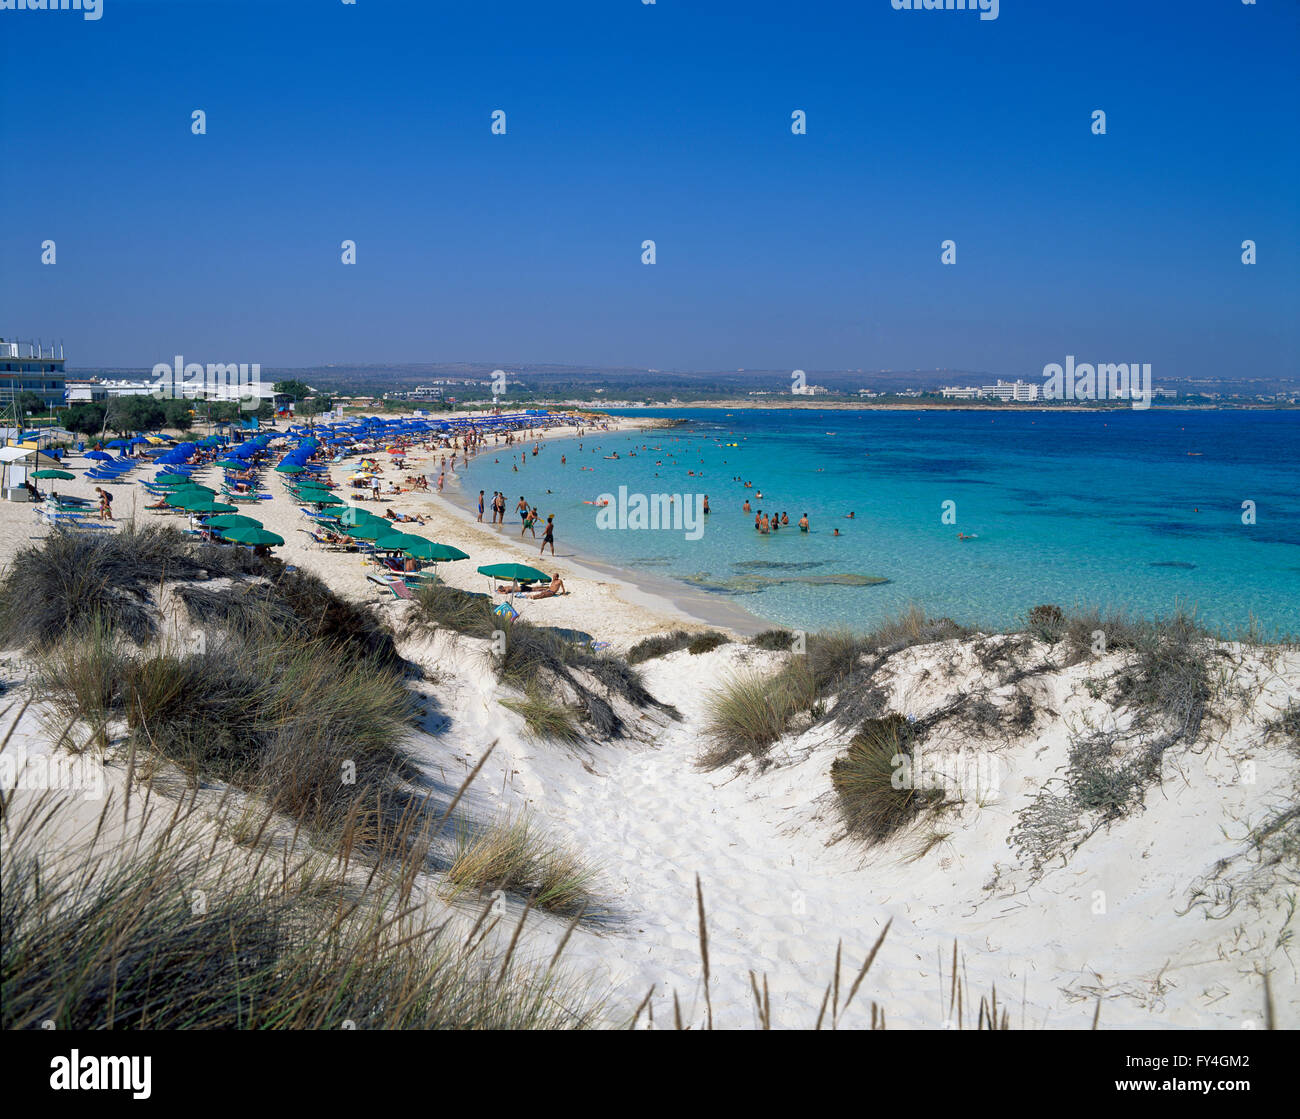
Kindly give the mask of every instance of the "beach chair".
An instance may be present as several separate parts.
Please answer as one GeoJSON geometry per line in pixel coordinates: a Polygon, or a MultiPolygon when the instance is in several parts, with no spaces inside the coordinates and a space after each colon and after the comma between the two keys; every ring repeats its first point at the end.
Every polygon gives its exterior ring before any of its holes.
{"type": "Polygon", "coordinates": [[[356,550],[355,545],[333,541],[319,532],[300,527],[299,531],[309,536],[313,542],[323,550],[341,552],[351,552],[356,550]]]}
{"type": "Polygon", "coordinates": [[[394,598],[405,600],[412,600],[414,596],[409,586],[401,579],[385,578],[368,573],[367,580],[390,592],[394,598]]]}

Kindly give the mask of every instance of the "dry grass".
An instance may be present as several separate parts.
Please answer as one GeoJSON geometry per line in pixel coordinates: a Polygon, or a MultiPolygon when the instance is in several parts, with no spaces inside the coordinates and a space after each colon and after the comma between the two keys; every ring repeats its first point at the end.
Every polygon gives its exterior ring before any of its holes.
{"type": "Polygon", "coordinates": [[[919,788],[912,775],[911,764],[919,737],[911,722],[898,715],[867,721],[843,754],[832,763],[831,776],[843,822],[849,834],[870,844],[883,842],[913,822],[922,812],[939,807],[943,801],[943,794],[935,789],[919,788]]]}
{"type": "Polygon", "coordinates": [[[529,689],[523,699],[503,699],[498,701],[505,707],[519,714],[524,720],[529,735],[535,740],[574,744],[581,740],[581,734],[575,723],[570,709],[547,698],[534,687],[529,689]]]}
{"type": "Polygon", "coordinates": [[[534,907],[562,915],[593,915],[598,908],[591,889],[596,877],[595,869],[577,854],[547,837],[527,814],[514,817],[507,817],[480,832],[462,831],[451,863],[446,872],[447,893],[455,899],[470,891],[487,895],[499,890],[505,893],[529,896],[534,907]]]}
{"type": "Polygon", "coordinates": [[[394,875],[352,880],[341,868],[346,860],[266,859],[255,850],[221,854],[201,833],[202,823],[186,808],[109,846],[68,848],[46,833],[59,807],[46,796],[5,821],[0,959],[3,1028],[32,1030],[47,1022],[59,1029],[582,1029],[598,1023],[599,1003],[557,967],[525,960],[513,945],[504,960],[485,946],[486,937],[457,942],[443,925],[433,926],[409,902],[410,865],[394,875]]]}
{"type": "Polygon", "coordinates": [[[756,673],[741,673],[731,677],[709,696],[709,707],[704,730],[708,745],[699,763],[706,768],[716,768],[750,757],[762,758],[776,741],[784,734],[788,721],[798,708],[799,698],[788,679],[781,675],[766,677],[756,673]]]}

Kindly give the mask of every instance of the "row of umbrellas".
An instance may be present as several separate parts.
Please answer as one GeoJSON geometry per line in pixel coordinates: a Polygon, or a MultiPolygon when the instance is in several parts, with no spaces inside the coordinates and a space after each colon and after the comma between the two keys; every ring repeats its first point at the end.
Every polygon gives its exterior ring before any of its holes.
{"type": "MultiPolygon", "coordinates": [[[[186,474],[165,472],[155,476],[154,483],[166,489],[166,505],[204,516],[204,525],[234,544],[276,546],[284,545],[284,538],[266,529],[258,519],[239,513],[237,506],[217,501],[215,489],[192,481],[186,474]]],[[[372,542],[378,550],[399,552],[426,562],[449,562],[470,558],[463,550],[403,531],[388,519],[352,505],[338,511],[336,520],[347,536],[372,542]]],[[[309,479],[298,484],[296,476],[309,472],[306,464],[322,446],[321,440],[304,429],[289,432],[299,441],[273,469],[294,479],[289,490],[299,500],[319,508],[345,506],[345,502],[321,483],[309,479]]],[[[372,418],[324,431],[330,445],[339,445],[447,429],[450,424],[415,421],[388,421],[372,418]]],[[[216,465],[223,470],[241,471],[251,466],[251,457],[267,449],[272,437],[263,433],[244,443],[229,447],[216,465]]],[[[478,567],[478,572],[490,578],[520,582],[550,582],[550,575],[526,564],[503,563],[478,567]]],[[[154,461],[163,466],[186,463],[198,445],[181,443],[154,461]]],[[[67,476],[66,472],[50,471],[35,475],[67,476]]]]}

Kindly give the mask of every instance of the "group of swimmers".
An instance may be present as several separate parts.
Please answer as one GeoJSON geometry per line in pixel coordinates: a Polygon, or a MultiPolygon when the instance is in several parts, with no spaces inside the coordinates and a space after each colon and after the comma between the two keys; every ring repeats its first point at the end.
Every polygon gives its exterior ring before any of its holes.
{"type": "MultiPolygon", "coordinates": [[[[779,514],[774,513],[769,517],[759,509],[755,516],[755,530],[764,535],[778,531],[781,527],[790,525],[788,513],[783,512],[779,514]]],[[[801,532],[807,533],[809,529],[808,515],[804,513],[797,523],[801,532]]],[[[745,512],[749,511],[748,502],[745,502],[745,512]]]]}

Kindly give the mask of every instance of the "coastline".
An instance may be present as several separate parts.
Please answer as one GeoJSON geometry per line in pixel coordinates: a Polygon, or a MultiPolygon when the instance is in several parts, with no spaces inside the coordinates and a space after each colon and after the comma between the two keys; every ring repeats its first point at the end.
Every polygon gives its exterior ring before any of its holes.
{"type": "MultiPolygon", "coordinates": [[[[952,402],[932,401],[875,403],[866,401],[810,399],[788,396],[778,397],[774,394],[771,399],[759,401],[746,399],[732,400],[682,401],[649,405],[609,404],[610,415],[633,414],[642,409],[663,411],[692,409],[785,411],[790,409],[840,411],[942,411],[1055,413],[1060,412],[1105,413],[1152,410],[1198,412],[1223,411],[1294,411],[1298,406],[1289,404],[1252,403],[1215,404],[1153,403],[1149,409],[1132,409],[1130,404],[1118,403],[1107,406],[1095,404],[1059,404],[1000,402],[974,406],[968,401],[952,402]]],[[[560,409],[574,406],[560,402],[538,406],[560,409]]]]}
{"type": "MultiPolygon", "coordinates": [[[[642,572],[633,573],[618,564],[567,546],[556,558],[568,586],[571,574],[582,583],[610,587],[614,596],[632,606],[660,617],[660,630],[697,627],[725,630],[731,636],[746,637],[774,627],[776,623],[668,577],[642,572]]],[[[478,521],[465,467],[449,471],[444,491],[410,492],[400,496],[418,499],[413,508],[398,509],[407,513],[431,506],[457,521],[459,539],[477,542],[484,549],[509,552],[507,559],[539,565],[539,556],[525,545],[520,537],[508,534],[512,522],[497,526],[478,521]]],[[[642,419],[610,417],[615,430],[646,430],[673,425],[656,416],[642,419]]],[[[578,439],[576,433],[547,431],[540,434],[535,441],[557,443],[578,439]]],[[[431,455],[411,458],[411,466],[418,470],[434,461],[431,455]]],[[[477,589],[471,583],[463,589],[477,589]]],[[[449,565],[439,575],[455,566],[449,565]]]]}

